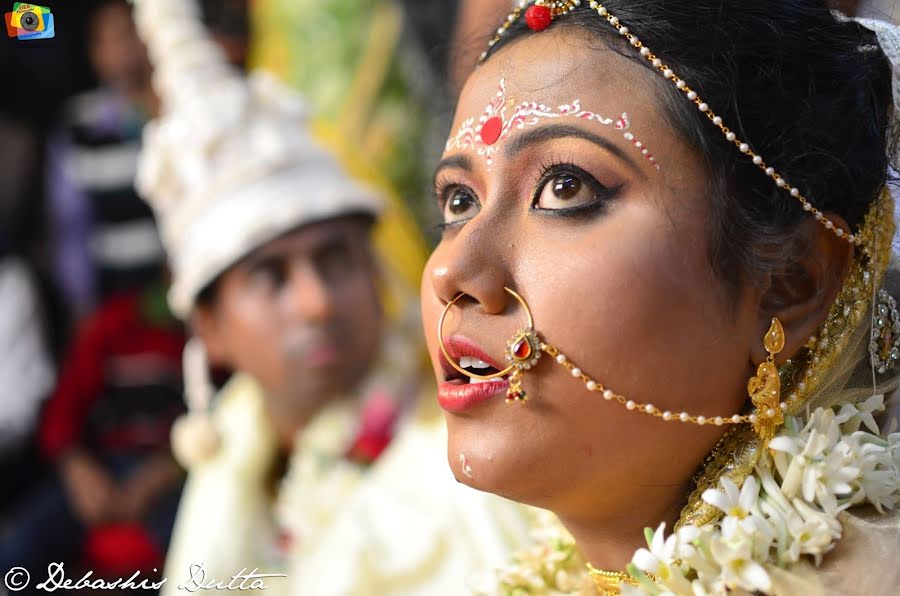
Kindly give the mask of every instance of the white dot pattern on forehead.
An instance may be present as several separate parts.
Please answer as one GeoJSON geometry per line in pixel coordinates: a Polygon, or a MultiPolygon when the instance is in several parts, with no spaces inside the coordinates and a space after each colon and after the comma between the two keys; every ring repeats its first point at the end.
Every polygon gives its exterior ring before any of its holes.
{"type": "Polygon", "coordinates": [[[500,143],[508,138],[514,131],[536,125],[543,119],[576,118],[596,122],[613,128],[622,133],[624,138],[633,144],[640,154],[658,170],[659,166],[654,156],[631,131],[630,117],[624,112],[617,118],[608,118],[597,113],[582,109],[580,100],[576,99],[569,103],[553,108],[542,103],[526,101],[516,104],[515,100],[506,96],[505,79],[500,79],[498,90],[479,118],[470,117],[463,122],[455,134],[446,142],[445,151],[454,149],[473,150],[479,155],[485,157],[488,169],[492,167],[494,154],[499,150],[500,143]],[[507,118],[507,110],[513,109],[512,115],[507,118]]]}

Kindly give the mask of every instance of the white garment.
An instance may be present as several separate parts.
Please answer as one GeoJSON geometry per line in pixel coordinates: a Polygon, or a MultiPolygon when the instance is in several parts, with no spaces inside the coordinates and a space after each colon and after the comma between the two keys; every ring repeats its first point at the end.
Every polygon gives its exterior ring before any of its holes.
{"type": "Polygon", "coordinates": [[[185,595],[189,590],[178,590],[191,576],[191,565],[205,565],[205,581],[225,581],[243,570],[288,575],[284,578],[266,579],[266,595],[365,596],[452,595],[468,593],[469,581],[498,567],[528,540],[528,517],[523,506],[458,484],[453,478],[446,462],[446,433],[442,417],[431,417],[426,424],[419,418],[407,419],[391,446],[349,491],[337,490],[327,481],[304,483],[296,488],[322,492],[335,502],[332,513],[313,516],[320,527],[291,550],[286,559],[279,556],[275,504],[297,507],[302,514],[303,503],[322,503],[306,493],[288,503],[274,501],[265,484],[276,449],[272,431],[264,415],[260,390],[250,378],[241,375],[226,387],[213,415],[223,447],[210,459],[192,468],[182,499],[164,574],[163,596],[185,595]]]}
{"type": "MultiPolygon", "coordinates": [[[[259,568],[261,573],[281,573],[281,566],[269,554],[278,536],[265,488],[265,477],[276,453],[275,436],[265,418],[262,399],[257,385],[248,377],[240,376],[231,381],[223,391],[212,416],[222,440],[221,447],[213,457],[193,467],[188,476],[177,515],[164,571],[166,582],[161,591],[162,596],[191,593],[177,589],[192,577],[192,565],[204,565],[206,581],[214,579],[227,582],[234,574],[259,568]]],[[[272,580],[267,595],[284,594],[276,580],[272,580]]]]}
{"type": "Polygon", "coordinates": [[[440,416],[427,422],[417,419],[410,420],[318,546],[314,554],[300,563],[298,572],[290,578],[291,594],[325,596],[447,596],[471,593],[473,581],[506,563],[511,554],[529,541],[528,508],[491,494],[480,492],[457,482],[447,464],[446,424],[440,416]]]}
{"type": "Polygon", "coordinates": [[[0,388],[0,453],[5,453],[21,445],[24,440],[34,429],[41,405],[52,389],[54,381],[54,372],[44,340],[40,314],[33,282],[25,265],[17,259],[9,258],[0,263],[0,388]]]}

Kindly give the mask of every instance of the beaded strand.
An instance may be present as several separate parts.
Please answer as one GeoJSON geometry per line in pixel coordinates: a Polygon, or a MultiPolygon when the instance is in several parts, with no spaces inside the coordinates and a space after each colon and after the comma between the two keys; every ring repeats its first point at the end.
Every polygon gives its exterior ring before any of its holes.
{"type": "MultiPolygon", "coordinates": [[[[541,342],[540,349],[569,371],[572,376],[581,381],[589,392],[600,394],[604,400],[618,403],[630,411],[655,417],[667,422],[672,421],[695,424],[701,426],[707,425],[722,426],[744,424],[755,424],[761,416],[768,418],[775,418],[776,412],[773,408],[761,413],[753,413],[745,415],[735,414],[731,416],[719,416],[709,417],[701,415],[694,415],[684,412],[662,411],[654,405],[636,402],[618,394],[593,379],[574,364],[554,346],[541,342]]],[[[787,402],[780,402],[781,411],[786,411],[788,407],[787,402]]]]}

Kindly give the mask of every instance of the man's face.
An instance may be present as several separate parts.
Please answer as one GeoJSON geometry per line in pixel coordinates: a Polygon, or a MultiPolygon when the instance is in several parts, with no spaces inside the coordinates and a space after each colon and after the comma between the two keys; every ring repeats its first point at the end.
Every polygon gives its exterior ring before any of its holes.
{"type": "Polygon", "coordinates": [[[377,354],[382,313],[377,288],[377,272],[370,246],[368,222],[357,218],[343,218],[314,224],[300,228],[266,244],[227,271],[219,278],[213,303],[198,308],[194,322],[214,362],[248,373],[258,380],[270,396],[281,401],[280,405],[306,408],[338,396],[352,389],[366,373],[377,354]]]}

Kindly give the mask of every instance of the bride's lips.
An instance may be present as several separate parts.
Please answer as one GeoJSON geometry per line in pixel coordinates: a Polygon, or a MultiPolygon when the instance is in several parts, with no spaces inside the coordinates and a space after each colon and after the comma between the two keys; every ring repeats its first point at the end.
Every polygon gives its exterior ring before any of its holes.
{"type": "MultiPolygon", "coordinates": [[[[437,397],[440,406],[447,411],[453,413],[460,413],[466,411],[487,400],[506,391],[509,384],[507,377],[500,378],[485,382],[472,383],[452,367],[442,352],[439,352],[439,361],[444,375],[445,381],[439,384],[437,397]]],[[[446,339],[446,348],[451,358],[458,364],[463,357],[468,357],[478,359],[497,370],[501,370],[506,367],[501,366],[476,344],[467,338],[460,336],[454,336],[446,339]]]]}

